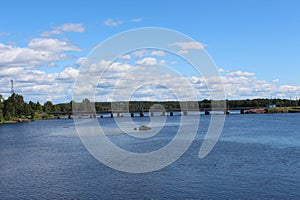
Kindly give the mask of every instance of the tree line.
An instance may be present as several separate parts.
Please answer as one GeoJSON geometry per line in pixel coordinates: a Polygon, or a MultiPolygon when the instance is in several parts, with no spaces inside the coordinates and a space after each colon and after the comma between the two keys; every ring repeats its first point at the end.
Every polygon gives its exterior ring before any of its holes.
{"type": "MultiPolygon", "coordinates": [[[[17,118],[37,119],[44,118],[51,118],[51,114],[50,116],[49,113],[62,112],[72,112],[72,106],[81,106],[81,110],[87,107],[82,107],[83,106],[89,106],[93,105],[95,110],[98,112],[111,110],[111,102],[96,102],[91,104],[90,100],[85,99],[81,102],[70,101],[69,103],[64,103],[54,104],[50,101],[47,101],[43,104],[36,102],[28,101],[30,102],[25,102],[23,96],[15,93],[14,92],[11,96],[6,99],[0,94],[0,123],[2,122],[11,120],[17,118]]],[[[260,99],[232,100],[226,100],[227,108],[247,107],[266,107],[271,104],[277,107],[291,107],[300,106],[300,100],[282,99],[269,99],[260,99]]],[[[129,103],[129,110],[133,110],[137,111],[144,110],[149,110],[153,104],[159,104],[163,106],[166,110],[181,110],[180,103],[177,101],[168,101],[164,102],[146,101],[133,101],[129,103]]],[[[211,100],[204,99],[204,100],[196,102],[198,104],[199,108],[211,108],[211,100]]],[[[121,106],[122,102],[119,102],[121,106]]],[[[197,105],[194,103],[193,105],[197,105]]]]}
{"type": "Polygon", "coordinates": [[[54,104],[50,101],[46,101],[43,105],[41,103],[37,102],[29,101],[30,102],[25,102],[23,96],[15,93],[14,92],[11,96],[6,99],[3,98],[3,95],[0,94],[0,123],[2,123],[6,121],[14,120],[18,118],[25,119],[35,119],[46,118],[50,118],[52,117],[46,113],[50,112],[55,112],[62,111],[60,112],[70,111],[72,110],[71,103],[54,104]]]}

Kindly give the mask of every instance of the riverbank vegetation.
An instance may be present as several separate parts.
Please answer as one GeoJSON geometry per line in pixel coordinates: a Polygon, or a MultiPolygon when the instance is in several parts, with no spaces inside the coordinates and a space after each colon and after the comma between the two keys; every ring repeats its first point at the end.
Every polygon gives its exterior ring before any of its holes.
{"type": "MultiPolygon", "coordinates": [[[[0,123],[9,123],[32,120],[46,119],[50,119],[57,118],[53,113],[61,113],[72,112],[72,104],[80,106],[86,106],[90,105],[90,101],[86,99],[81,102],[77,102],[71,101],[68,103],[64,103],[54,104],[50,101],[46,101],[43,105],[39,102],[32,102],[34,101],[25,102],[23,96],[15,93],[14,92],[11,96],[6,99],[0,94],[0,123]]],[[[280,99],[248,99],[244,100],[226,100],[227,107],[230,109],[235,108],[247,107],[258,108],[265,108],[265,113],[275,113],[296,112],[300,112],[300,100],[280,99]],[[271,104],[272,108],[268,108],[271,104]]],[[[151,101],[133,101],[129,103],[129,109],[134,111],[143,110],[149,110],[153,104],[161,104],[167,110],[180,110],[180,103],[176,101],[157,102],[151,101]]],[[[95,102],[95,110],[98,112],[102,112],[111,110],[111,102],[95,102]]],[[[199,108],[211,108],[211,101],[206,99],[198,102],[199,108]]]]}

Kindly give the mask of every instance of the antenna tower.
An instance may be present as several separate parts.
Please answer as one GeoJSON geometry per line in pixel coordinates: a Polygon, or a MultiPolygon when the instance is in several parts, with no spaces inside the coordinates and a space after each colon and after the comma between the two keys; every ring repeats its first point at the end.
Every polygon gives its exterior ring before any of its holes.
{"type": "Polygon", "coordinates": [[[11,80],[11,94],[14,94],[15,93],[14,88],[14,83],[12,79],[11,80]]]}

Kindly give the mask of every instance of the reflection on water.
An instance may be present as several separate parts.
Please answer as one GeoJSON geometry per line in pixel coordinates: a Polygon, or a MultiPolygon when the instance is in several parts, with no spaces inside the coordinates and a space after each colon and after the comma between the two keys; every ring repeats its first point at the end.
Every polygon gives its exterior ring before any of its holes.
{"type": "MultiPolygon", "coordinates": [[[[198,159],[198,153],[208,126],[210,116],[201,116],[197,137],[186,153],[179,159],[168,167],[155,172],[144,174],[132,174],[120,172],[109,168],[94,159],[83,146],[76,132],[76,128],[73,121],[68,119],[41,121],[26,123],[12,124],[0,126],[0,199],[45,199],[170,199],[192,199],[207,198],[211,199],[230,198],[245,198],[256,199],[260,198],[293,199],[299,199],[300,179],[300,140],[299,127],[300,114],[279,114],[263,115],[228,115],[221,137],[214,149],[205,159],[198,159]]],[[[147,138],[138,138],[125,134],[111,118],[98,119],[99,123],[112,142],[122,148],[135,152],[144,152],[156,150],[167,144],[174,136],[180,124],[180,116],[167,117],[166,124],[159,133],[147,138]]],[[[133,117],[136,126],[149,124],[149,118],[133,117]]],[[[193,116],[187,116],[191,125],[195,123],[193,116]]],[[[126,119],[122,124],[126,127],[126,119]]],[[[190,130],[187,124],[186,131],[190,130]]],[[[82,123],[87,123],[83,119],[82,123]]]]}

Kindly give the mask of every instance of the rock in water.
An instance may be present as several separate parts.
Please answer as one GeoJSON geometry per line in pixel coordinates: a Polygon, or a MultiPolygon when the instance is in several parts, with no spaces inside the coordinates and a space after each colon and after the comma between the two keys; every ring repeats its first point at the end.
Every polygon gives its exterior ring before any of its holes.
{"type": "Polygon", "coordinates": [[[139,130],[150,130],[151,128],[147,126],[141,126],[140,125],[139,130]]]}

